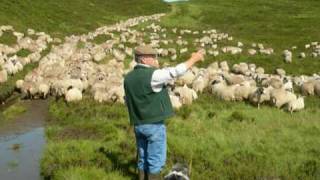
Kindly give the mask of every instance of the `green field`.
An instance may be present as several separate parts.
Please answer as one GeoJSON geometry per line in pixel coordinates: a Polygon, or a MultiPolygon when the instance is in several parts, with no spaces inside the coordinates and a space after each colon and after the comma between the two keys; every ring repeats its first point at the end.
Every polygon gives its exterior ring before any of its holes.
{"type": "MultiPolygon", "coordinates": [[[[298,50],[294,52],[294,56],[304,49],[304,44],[320,40],[320,9],[320,3],[316,0],[211,0],[196,0],[185,3],[177,3],[169,6],[157,0],[126,0],[121,2],[113,0],[73,0],[60,2],[56,0],[43,1],[39,0],[15,1],[1,2],[0,11],[0,24],[10,24],[19,30],[24,31],[29,28],[47,32],[53,36],[61,37],[73,33],[81,33],[90,31],[97,27],[135,16],[164,12],[169,13],[162,21],[162,26],[196,29],[213,29],[233,35],[236,42],[241,41],[247,46],[254,42],[275,48],[276,54],[271,56],[224,55],[208,59],[202,66],[217,60],[227,60],[232,63],[244,62],[252,62],[262,66],[269,72],[280,66],[292,74],[311,74],[320,71],[320,60],[309,57],[303,60],[296,59],[292,64],[285,64],[282,60],[281,51],[298,45],[298,50]]],[[[243,102],[224,102],[205,92],[194,104],[182,108],[168,122],[168,160],[164,175],[176,161],[189,165],[192,180],[229,179],[320,179],[320,97],[306,97],[306,110],[292,114],[266,105],[259,109],[243,102]]],[[[82,102],[66,104],[63,100],[50,100],[50,119],[47,123],[46,134],[48,143],[41,162],[42,175],[49,179],[135,179],[135,141],[132,129],[129,125],[125,106],[117,104],[101,104],[93,101],[91,97],[86,96],[82,102]]]]}

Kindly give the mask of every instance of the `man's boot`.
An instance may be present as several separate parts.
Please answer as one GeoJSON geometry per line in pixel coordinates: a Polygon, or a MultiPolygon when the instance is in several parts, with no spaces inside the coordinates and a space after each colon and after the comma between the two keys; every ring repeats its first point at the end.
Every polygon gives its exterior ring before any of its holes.
{"type": "Polygon", "coordinates": [[[161,180],[161,178],[160,174],[148,174],[148,180],[161,180]]]}
{"type": "Polygon", "coordinates": [[[147,180],[147,177],[144,171],[143,170],[139,170],[138,174],[139,178],[139,180],[147,180]]]}

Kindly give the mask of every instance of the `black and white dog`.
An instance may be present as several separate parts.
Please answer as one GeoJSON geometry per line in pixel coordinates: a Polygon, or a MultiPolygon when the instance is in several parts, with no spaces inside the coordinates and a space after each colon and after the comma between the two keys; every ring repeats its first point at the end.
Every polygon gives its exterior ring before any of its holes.
{"type": "Polygon", "coordinates": [[[189,174],[187,166],[185,166],[181,164],[177,163],[179,164],[175,164],[169,174],[164,177],[164,180],[190,180],[190,177],[189,179],[188,174],[189,174]]]}

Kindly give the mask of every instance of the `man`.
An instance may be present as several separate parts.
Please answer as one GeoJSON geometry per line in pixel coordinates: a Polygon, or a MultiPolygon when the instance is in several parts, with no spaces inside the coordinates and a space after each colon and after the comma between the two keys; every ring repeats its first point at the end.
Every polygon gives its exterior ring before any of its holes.
{"type": "Polygon", "coordinates": [[[166,127],[163,121],[174,114],[170,99],[166,87],[167,83],[177,77],[182,75],[197,62],[203,59],[203,55],[202,50],[192,54],[189,60],[174,67],[159,69],[159,64],[157,58],[157,52],[149,46],[140,46],[135,49],[135,60],[137,64],[132,71],[127,74],[124,80],[124,84],[126,104],[129,112],[130,122],[134,127],[136,139],[138,155],[139,159],[137,164],[139,172],[139,180],[155,180],[160,179],[159,175],[162,168],[165,164],[166,158],[166,127]]]}

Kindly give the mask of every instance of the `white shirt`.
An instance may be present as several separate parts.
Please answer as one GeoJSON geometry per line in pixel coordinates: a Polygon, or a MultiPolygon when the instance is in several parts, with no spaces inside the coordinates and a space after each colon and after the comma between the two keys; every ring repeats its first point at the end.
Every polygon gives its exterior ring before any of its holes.
{"type": "MultiPolygon", "coordinates": [[[[181,63],[174,67],[169,67],[161,69],[158,69],[154,71],[152,76],[151,83],[152,90],[155,92],[159,92],[162,90],[163,86],[167,84],[174,79],[186,73],[188,69],[185,63],[181,63]]],[[[150,67],[151,66],[139,63],[138,64],[138,65],[148,67],[150,67]]]]}

